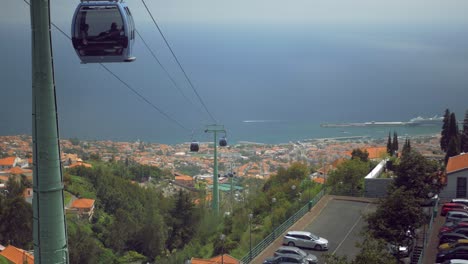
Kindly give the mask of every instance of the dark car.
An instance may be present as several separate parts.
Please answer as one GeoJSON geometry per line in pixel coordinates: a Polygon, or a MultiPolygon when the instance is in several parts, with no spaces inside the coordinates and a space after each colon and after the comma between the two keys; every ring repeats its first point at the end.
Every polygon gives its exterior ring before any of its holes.
{"type": "Polygon", "coordinates": [[[468,260],[468,247],[466,246],[461,246],[463,247],[458,247],[450,250],[442,251],[438,253],[436,258],[436,262],[440,263],[447,260],[454,259],[463,259],[468,260]]]}
{"type": "Polygon", "coordinates": [[[286,254],[281,256],[271,257],[264,260],[263,264],[308,264],[308,263],[305,258],[297,255],[290,254],[286,254]]]}
{"type": "Polygon", "coordinates": [[[460,239],[468,239],[468,236],[462,235],[464,234],[454,233],[445,233],[441,235],[439,239],[439,245],[445,243],[451,243],[456,241],[460,239]]]}
{"type": "Polygon", "coordinates": [[[306,253],[306,252],[299,248],[295,247],[285,246],[281,246],[275,251],[274,256],[295,255],[303,257],[310,264],[314,264],[318,263],[318,260],[316,256],[311,254],[306,253]]]}
{"type": "Polygon", "coordinates": [[[439,234],[449,232],[452,230],[463,227],[468,227],[468,222],[447,222],[446,224],[442,226],[439,230],[439,234]]]}

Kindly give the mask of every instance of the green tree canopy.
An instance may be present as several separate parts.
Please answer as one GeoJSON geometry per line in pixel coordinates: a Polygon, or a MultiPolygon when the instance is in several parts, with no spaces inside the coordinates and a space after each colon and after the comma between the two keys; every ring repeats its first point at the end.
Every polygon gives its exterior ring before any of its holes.
{"type": "Polygon", "coordinates": [[[408,231],[414,234],[415,230],[427,222],[428,218],[412,192],[407,190],[403,187],[401,187],[392,192],[385,198],[380,201],[377,210],[367,216],[368,228],[370,235],[377,239],[381,239],[391,244],[400,246],[409,243],[408,231]]]}
{"type": "Polygon", "coordinates": [[[337,169],[331,172],[327,180],[327,186],[331,187],[331,192],[337,194],[355,194],[361,192],[363,189],[364,177],[368,174],[369,170],[369,162],[364,162],[359,159],[352,159],[346,161],[339,165],[337,169]]]}
{"type": "Polygon", "coordinates": [[[411,151],[408,155],[403,155],[396,171],[397,176],[394,181],[395,188],[405,187],[409,191],[413,192],[417,198],[426,199],[429,193],[438,193],[440,187],[437,183],[438,179],[437,173],[439,169],[437,162],[428,160],[419,153],[415,151],[411,151]]]}
{"type": "Polygon", "coordinates": [[[397,133],[396,132],[395,130],[393,136],[392,148],[392,152],[395,153],[399,150],[398,137],[397,133]]]}
{"type": "Polygon", "coordinates": [[[441,132],[440,146],[442,151],[446,152],[448,147],[450,135],[449,137],[449,129],[450,117],[450,113],[449,109],[446,109],[445,112],[443,120],[443,124],[441,132]]]}
{"type": "Polygon", "coordinates": [[[468,153],[468,109],[465,113],[464,121],[463,124],[463,128],[461,136],[461,149],[460,147],[461,152],[468,153]]]}
{"type": "Polygon", "coordinates": [[[364,162],[368,162],[369,160],[369,154],[366,149],[364,151],[358,148],[359,149],[353,149],[352,154],[352,159],[358,159],[364,162]]]}

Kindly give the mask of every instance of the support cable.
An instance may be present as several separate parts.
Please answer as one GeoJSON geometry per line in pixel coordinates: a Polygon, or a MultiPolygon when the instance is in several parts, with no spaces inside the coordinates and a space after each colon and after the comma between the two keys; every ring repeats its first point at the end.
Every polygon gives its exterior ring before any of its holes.
{"type": "Polygon", "coordinates": [[[158,25],[151,12],[147,6],[144,0],[141,1],[144,5],[153,22],[161,35],[163,39],[170,51],[173,56],[179,67],[183,73],[189,84],[195,93],[206,111],[214,122],[215,123],[217,123],[216,119],[213,116],[208,109],[206,105],[195,88],[192,82],[188,76],[185,71],[174,52],[173,51],[165,36],[158,25]]]}
{"type": "Polygon", "coordinates": [[[187,101],[194,106],[195,109],[201,114],[200,110],[185,94],[182,90],[177,84],[174,79],[169,73],[165,67],[162,64],[153,51],[149,46],[143,37],[139,32],[138,30],[135,30],[138,36],[139,36],[143,43],[151,54],[152,56],[160,66],[166,74],[174,86],[187,101]]]}
{"type": "MultiPolygon", "coordinates": [[[[148,104],[154,109],[169,120],[175,123],[182,128],[188,131],[190,131],[190,129],[189,129],[183,125],[178,121],[166,113],[158,107],[152,103],[144,96],[137,91],[119,77],[112,71],[103,64],[99,63],[100,67],[101,66],[108,72],[118,80],[126,87],[139,97],[148,104]]],[[[65,36],[67,38],[71,41],[71,37],[67,34],[55,24],[56,23],[51,22],[52,26],[65,36]]],[[[29,2],[25,0],[22,0],[29,6],[31,6],[29,2]]]]}

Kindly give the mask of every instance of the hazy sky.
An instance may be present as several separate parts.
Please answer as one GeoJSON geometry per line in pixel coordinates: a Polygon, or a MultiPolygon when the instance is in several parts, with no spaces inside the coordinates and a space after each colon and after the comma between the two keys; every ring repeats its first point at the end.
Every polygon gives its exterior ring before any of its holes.
{"type": "MultiPolygon", "coordinates": [[[[427,116],[442,113],[448,106],[461,119],[467,107],[468,93],[468,1],[378,1],[374,0],[358,1],[276,1],[155,1],[145,0],[198,91],[217,120],[236,130],[243,120],[262,119],[318,123],[323,122],[366,121],[403,121],[419,115],[427,116]]],[[[52,29],[60,126],[63,137],[111,138],[122,139],[143,138],[161,141],[187,140],[187,132],[167,120],[135,96],[97,65],[81,65],[68,39],[52,29]]],[[[110,68],[155,104],[186,126],[198,130],[211,121],[200,105],[155,29],[141,1],[127,1],[134,15],[137,28],[171,74],[190,102],[184,99],[137,37],[135,45],[136,61],[130,64],[108,64],[110,68]]],[[[1,134],[31,133],[31,84],[29,7],[22,1],[3,0],[0,12],[0,33],[3,37],[0,47],[4,54],[0,70],[3,81],[1,106],[6,110],[0,114],[1,134]]],[[[51,2],[52,20],[68,34],[73,13],[78,1],[55,1],[51,2]]],[[[249,131],[243,131],[241,139],[248,139],[249,131]]]]}

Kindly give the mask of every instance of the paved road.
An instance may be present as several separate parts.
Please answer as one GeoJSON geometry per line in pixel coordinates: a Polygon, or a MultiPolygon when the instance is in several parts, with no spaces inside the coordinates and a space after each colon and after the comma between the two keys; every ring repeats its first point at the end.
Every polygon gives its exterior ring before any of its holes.
{"type": "Polygon", "coordinates": [[[304,228],[305,231],[309,231],[329,240],[329,251],[323,251],[305,250],[315,255],[319,258],[319,263],[324,263],[323,255],[327,253],[339,255],[346,255],[352,258],[360,251],[356,246],[356,242],[361,242],[361,233],[365,225],[365,221],[363,218],[363,213],[367,213],[375,209],[375,205],[367,203],[339,200],[331,200],[328,204],[314,221],[304,228]]]}
{"type": "MultiPolygon", "coordinates": [[[[329,251],[323,251],[305,250],[319,257],[319,263],[323,263],[323,255],[327,253],[333,253],[339,255],[347,255],[353,258],[360,250],[354,245],[361,237],[360,233],[365,225],[365,221],[362,217],[363,213],[371,212],[377,207],[374,203],[368,203],[374,199],[362,199],[350,197],[340,197],[325,195],[314,208],[288,230],[303,230],[310,231],[329,240],[329,251]]],[[[252,263],[259,264],[268,256],[272,256],[274,251],[281,245],[282,237],[281,235],[275,242],[262,252],[258,257],[254,259],[252,263]]]]}

